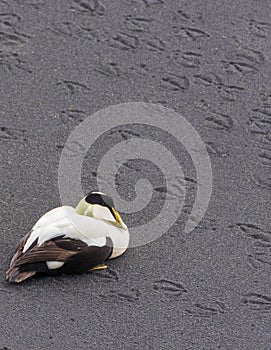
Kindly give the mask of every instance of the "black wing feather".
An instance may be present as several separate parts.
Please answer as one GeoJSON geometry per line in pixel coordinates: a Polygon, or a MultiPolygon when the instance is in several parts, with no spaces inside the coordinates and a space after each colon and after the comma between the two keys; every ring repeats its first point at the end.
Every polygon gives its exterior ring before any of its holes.
{"type": "Polygon", "coordinates": [[[93,246],[89,246],[85,243],[79,240],[68,238],[61,236],[46,242],[40,246],[35,245],[25,253],[22,253],[23,245],[21,241],[12,259],[12,262],[9,269],[6,274],[7,280],[11,281],[20,282],[27,278],[32,276],[36,273],[45,273],[50,275],[60,273],[71,274],[87,272],[92,268],[105,262],[112,254],[112,242],[110,238],[106,238],[106,245],[101,247],[93,246]],[[48,261],[59,261],[64,262],[63,266],[57,269],[52,270],[48,269],[46,262],[48,261]]]}

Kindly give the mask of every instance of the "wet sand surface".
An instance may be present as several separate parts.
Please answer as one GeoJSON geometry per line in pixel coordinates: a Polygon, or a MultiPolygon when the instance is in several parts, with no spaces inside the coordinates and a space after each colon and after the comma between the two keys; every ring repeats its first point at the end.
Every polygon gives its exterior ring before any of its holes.
{"type": "MultiPolygon", "coordinates": [[[[0,349],[190,349],[253,349],[270,350],[271,276],[270,178],[271,156],[271,86],[270,82],[271,32],[271,3],[267,1],[232,1],[92,0],[45,1],[41,0],[0,0],[0,78],[1,96],[0,125],[1,180],[0,309],[1,320],[0,349]],[[76,125],[95,112],[108,106],[131,101],[152,102],[173,109],[187,119],[199,133],[209,152],[213,170],[213,191],[208,210],[198,227],[188,235],[184,233],[185,222],[195,196],[197,179],[193,163],[182,146],[175,148],[187,181],[186,206],[178,221],[159,239],[145,246],[129,249],[125,255],[109,262],[108,270],[82,275],[32,279],[19,286],[5,282],[4,275],[17,242],[46,211],[61,204],[58,189],[58,164],[65,141],[76,125]]],[[[142,177],[152,180],[156,198],[144,212],[124,217],[129,225],[141,224],[156,216],[163,200],[165,181],[155,167],[141,161],[140,167],[124,167],[118,178],[117,185],[122,196],[134,195],[134,180],[142,177]]],[[[85,192],[96,187],[96,173],[101,155],[115,143],[134,137],[146,137],[148,128],[122,126],[101,138],[85,159],[82,181],[85,192]]],[[[172,148],[171,136],[160,130],[150,132],[152,138],[172,148]]]]}

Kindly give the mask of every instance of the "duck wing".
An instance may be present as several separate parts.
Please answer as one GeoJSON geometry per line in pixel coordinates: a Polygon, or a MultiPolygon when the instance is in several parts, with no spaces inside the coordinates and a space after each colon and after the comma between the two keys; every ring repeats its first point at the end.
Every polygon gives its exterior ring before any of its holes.
{"type": "Polygon", "coordinates": [[[15,253],[12,263],[6,274],[7,280],[11,282],[21,282],[37,273],[45,273],[50,275],[58,273],[80,273],[89,271],[91,268],[104,263],[106,259],[108,259],[112,252],[112,241],[108,238],[104,238],[104,246],[98,246],[94,245],[89,246],[84,242],[74,239],[61,236],[53,239],[38,246],[36,241],[26,253],[15,253]]]}
{"type": "MultiPolygon", "coordinates": [[[[13,264],[14,267],[17,267],[21,265],[34,263],[36,262],[51,261],[55,261],[64,262],[70,257],[75,254],[81,249],[87,245],[80,241],[76,241],[77,247],[76,250],[74,241],[72,245],[73,249],[65,249],[57,244],[58,240],[56,239],[51,241],[46,242],[40,246],[36,245],[36,244],[30,249],[15,260],[13,264]]],[[[67,242],[71,240],[66,239],[67,242]]]]}

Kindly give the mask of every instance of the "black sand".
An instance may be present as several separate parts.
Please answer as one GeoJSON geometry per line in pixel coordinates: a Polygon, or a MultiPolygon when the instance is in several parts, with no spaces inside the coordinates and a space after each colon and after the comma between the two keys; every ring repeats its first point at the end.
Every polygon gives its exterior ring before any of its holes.
{"type": "MultiPolygon", "coordinates": [[[[0,124],[1,180],[1,210],[0,349],[213,349],[270,349],[271,277],[270,178],[271,154],[271,89],[270,78],[271,36],[271,1],[192,1],[134,0],[119,1],[99,0],[48,1],[38,0],[1,0],[0,27],[1,120],[0,124]],[[160,239],[147,246],[131,249],[122,257],[109,263],[108,271],[78,276],[33,279],[19,286],[6,284],[4,274],[17,242],[44,212],[60,204],[57,183],[58,162],[66,138],[79,122],[96,111],[108,106],[129,101],[144,101],[162,104],[177,111],[190,121],[207,145],[212,162],[214,179],[212,198],[207,212],[199,227],[187,236],[183,232],[186,214],[160,239]]],[[[120,131],[103,140],[95,155],[90,153],[83,172],[83,183],[85,191],[95,187],[95,172],[99,154],[126,133],[120,131]]],[[[189,185],[187,208],[192,205],[196,178],[191,162],[183,149],[180,157],[189,185]]],[[[126,218],[128,223],[146,221],[158,211],[154,202],[150,210],[135,218],[126,218]]],[[[132,191],[128,174],[119,180],[120,191],[132,191]]],[[[143,168],[143,175],[152,178],[154,169],[148,166],[143,168]]],[[[168,136],[158,132],[157,138],[169,144],[168,136]]],[[[157,187],[165,185],[159,176],[155,179],[157,187]]]]}

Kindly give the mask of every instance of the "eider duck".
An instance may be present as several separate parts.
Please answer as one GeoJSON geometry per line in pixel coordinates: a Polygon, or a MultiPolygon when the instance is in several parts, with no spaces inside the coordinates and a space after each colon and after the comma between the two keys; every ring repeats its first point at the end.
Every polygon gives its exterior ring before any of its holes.
{"type": "Polygon", "coordinates": [[[91,270],[106,269],[105,261],[119,256],[125,252],[128,246],[129,240],[129,231],[119,214],[114,208],[114,204],[112,198],[105,194],[100,192],[89,192],[79,203],[76,208],[69,206],[64,206],[56,208],[48,212],[39,219],[30,232],[25,235],[17,246],[15,253],[11,260],[9,268],[6,274],[7,281],[19,283],[37,274],[45,274],[49,275],[85,273],[91,270]]]}

